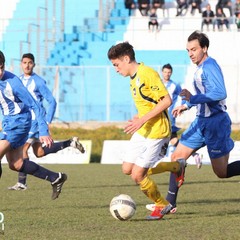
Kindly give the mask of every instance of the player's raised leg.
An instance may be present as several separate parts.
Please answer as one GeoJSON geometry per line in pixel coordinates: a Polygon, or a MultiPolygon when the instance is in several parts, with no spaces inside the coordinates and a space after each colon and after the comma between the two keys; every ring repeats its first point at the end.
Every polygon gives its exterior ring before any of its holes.
{"type": "MultiPolygon", "coordinates": [[[[24,161],[29,161],[29,158],[27,152],[31,145],[33,147],[33,151],[36,157],[41,157],[45,156],[49,154],[55,153],[68,147],[72,147],[79,150],[82,153],[86,152],[78,137],[72,137],[71,139],[63,141],[55,142],[54,142],[50,148],[43,146],[42,145],[38,139],[28,139],[28,141],[24,146],[24,151],[26,158],[24,158],[24,161]]],[[[10,190],[26,190],[27,188],[27,183],[26,185],[27,178],[27,174],[23,173],[24,172],[19,172],[18,177],[18,182],[14,185],[10,187],[7,188],[10,190]]]]}
{"type": "MultiPolygon", "coordinates": [[[[50,182],[53,190],[52,197],[53,200],[57,198],[61,192],[63,184],[67,179],[67,175],[63,173],[59,173],[51,171],[31,161],[23,161],[22,156],[23,150],[23,146],[21,146],[14,149],[12,149],[6,153],[6,157],[9,164],[9,168],[12,170],[25,173],[25,174],[29,174],[41,179],[46,180],[50,182]]],[[[6,143],[6,148],[10,148],[10,144],[7,140],[1,140],[1,142],[4,141],[5,145],[6,143]]]]}

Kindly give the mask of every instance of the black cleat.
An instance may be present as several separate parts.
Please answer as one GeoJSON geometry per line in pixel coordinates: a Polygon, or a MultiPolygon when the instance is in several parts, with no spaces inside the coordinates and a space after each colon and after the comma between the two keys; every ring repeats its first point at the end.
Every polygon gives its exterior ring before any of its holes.
{"type": "Polygon", "coordinates": [[[67,175],[64,173],[59,173],[59,177],[53,182],[51,184],[53,189],[52,196],[52,200],[56,200],[54,199],[58,198],[59,194],[61,193],[62,187],[64,183],[67,179],[67,175]]]}

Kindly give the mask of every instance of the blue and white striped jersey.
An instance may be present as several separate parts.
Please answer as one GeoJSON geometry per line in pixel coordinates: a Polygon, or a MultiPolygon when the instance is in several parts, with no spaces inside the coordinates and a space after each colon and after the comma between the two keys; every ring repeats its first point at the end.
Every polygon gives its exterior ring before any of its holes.
{"type": "MultiPolygon", "coordinates": [[[[46,113],[46,119],[47,123],[51,123],[55,113],[57,104],[55,99],[46,84],[46,81],[36,74],[32,72],[32,74],[29,78],[24,77],[24,73],[19,77],[21,80],[23,84],[28,90],[34,99],[39,102],[40,106],[43,108],[46,113]],[[48,108],[46,112],[45,109],[43,105],[43,100],[45,99],[48,103],[48,108]]],[[[32,111],[32,116],[33,120],[35,119],[35,115],[32,111]]]]}
{"type": "Polygon", "coordinates": [[[172,131],[172,133],[175,133],[181,129],[176,126],[176,119],[172,114],[172,110],[177,106],[181,105],[182,103],[182,99],[179,95],[181,91],[182,90],[180,85],[171,80],[170,80],[166,82],[163,81],[164,84],[167,89],[170,96],[172,100],[172,104],[171,105],[168,109],[168,112],[171,123],[172,131]]]}
{"type": "Polygon", "coordinates": [[[39,125],[39,131],[41,136],[47,136],[49,135],[48,131],[48,127],[45,120],[45,113],[24,86],[19,78],[12,73],[5,70],[3,77],[0,81],[0,106],[4,119],[6,119],[13,115],[24,113],[32,109],[36,115],[39,125]]]}
{"type": "Polygon", "coordinates": [[[166,82],[163,82],[168,91],[169,94],[172,100],[172,103],[170,107],[169,108],[170,113],[176,106],[181,105],[182,101],[180,96],[179,95],[181,91],[182,90],[180,85],[171,80],[170,80],[166,82]]]}
{"type": "Polygon", "coordinates": [[[214,59],[209,56],[203,63],[198,66],[194,76],[193,86],[195,91],[195,95],[192,95],[189,102],[186,102],[189,107],[196,105],[197,109],[197,116],[202,117],[209,117],[216,114],[220,112],[225,112],[227,108],[225,100],[227,96],[223,75],[220,67],[214,59]]]}

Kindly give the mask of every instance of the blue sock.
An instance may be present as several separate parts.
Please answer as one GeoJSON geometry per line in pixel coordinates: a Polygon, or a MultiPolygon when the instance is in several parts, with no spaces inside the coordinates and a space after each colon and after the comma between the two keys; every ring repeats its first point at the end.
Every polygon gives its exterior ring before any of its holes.
{"type": "Polygon", "coordinates": [[[227,178],[229,178],[235,176],[240,175],[240,161],[237,161],[233,162],[229,164],[228,163],[227,170],[227,178]]]}
{"type": "MultiPolygon", "coordinates": [[[[18,182],[23,184],[26,185],[26,182],[27,174],[23,172],[19,172],[18,177],[18,182]]],[[[22,160],[24,161],[29,161],[29,158],[25,158],[25,159],[22,160]]]]}
{"type": "Polygon", "coordinates": [[[19,172],[23,172],[23,173],[32,175],[38,178],[44,179],[48,181],[53,182],[59,177],[59,174],[55,172],[53,172],[49,170],[42,167],[34,162],[30,161],[23,161],[23,164],[19,172]]]}
{"type": "Polygon", "coordinates": [[[168,192],[166,199],[172,206],[176,207],[176,201],[179,187],[178,189],[178,187],[176,181],[176,177],[174,173],[170,173],[169,187],[168,192]]]}
{"type": "Polygon", "coordinates": [[[71,142],[71,140],[67,140],[65,141],[53,143],[54,144],[50,147],[52,148],[44,147],[43,146],[44,152],[44,156],[45,156],[51,153],[55,153],[59,151],[60,150],[64,149],[70,146],[71,142]]]}

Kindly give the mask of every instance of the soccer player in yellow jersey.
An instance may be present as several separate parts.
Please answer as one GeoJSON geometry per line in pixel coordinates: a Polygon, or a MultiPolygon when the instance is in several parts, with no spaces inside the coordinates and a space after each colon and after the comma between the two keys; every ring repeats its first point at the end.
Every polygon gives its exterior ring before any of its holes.
{"type": "MultiPolygon", "coordinates": [[[[142,192],[151,200],[155,203],[155,209],[147,219],[152,220],[156,220],[161,219],[167,213],[171,212],[172,206],[161,194],[155,182],[149,177],[148,173],[149,167],[154,175],[154,166],[165,156],[171,132],[170,122],[168,115],[168,108],[172,102],[171,98],[162,82],[158,73],[153,69],[144,65],[136,62],[135,57],[135,53],[132,46],[127,42],[123,42],[111,47],[108,52],[108,57],[118,73],[125,77],[130,76],[130,89],[138,114],[129,121],[124,130],[128,134],[132,134],[125,160],[123,161],[122,168],[123,173],[129,175],[139,185],[142,192]]],[[[176,162],[163,162],[158,165],[157,173],[161,172],[170,171],[176,174],[176,181],[182,181],[185,169],[185,160],[179,160],[176,162]]]]}

